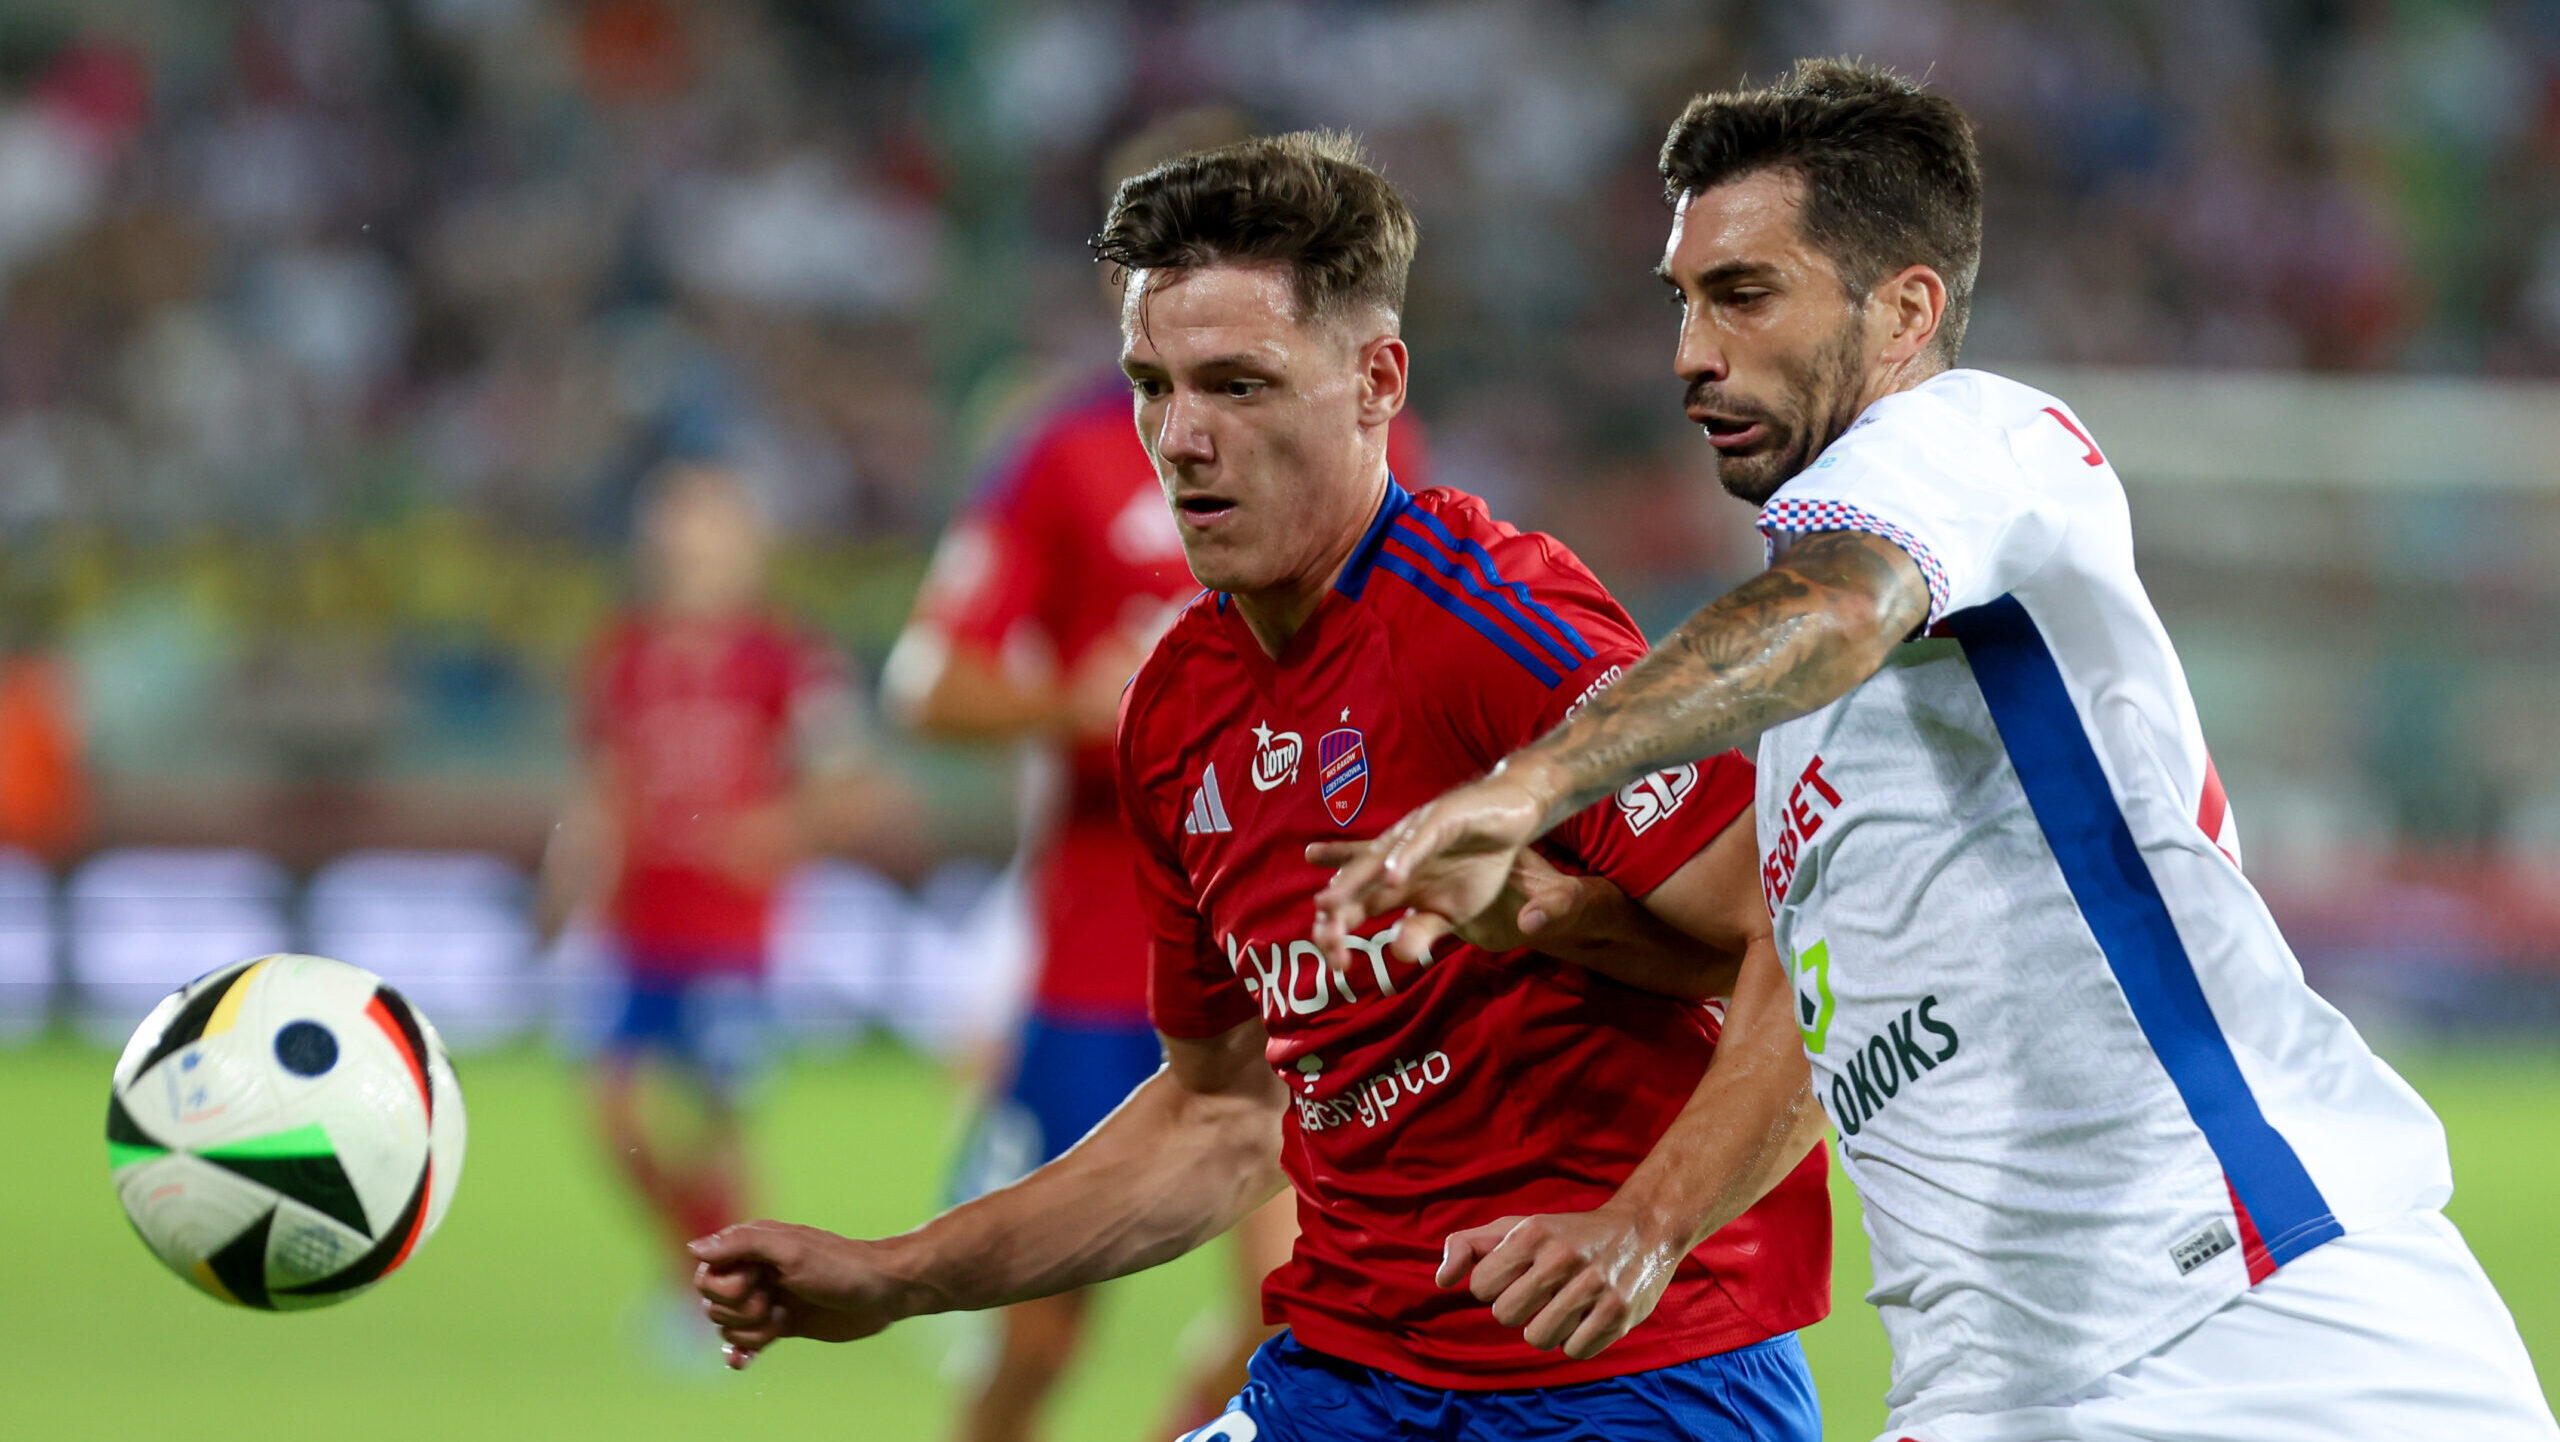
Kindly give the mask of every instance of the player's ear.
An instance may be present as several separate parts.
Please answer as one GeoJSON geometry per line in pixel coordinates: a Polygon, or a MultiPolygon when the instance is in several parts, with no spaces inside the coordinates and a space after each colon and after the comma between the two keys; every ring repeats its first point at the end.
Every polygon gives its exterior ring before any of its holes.
{"type": "Polygon", "coordinates": [[[1871,292],[1871,305],[1881,308],[1885,337],[1882,360],[1897,366],[1921,354],[1932,344],[1945,315],[1947,295],[1944,279],[1929,265],[1913,265],[1879,282],[1871,292]]]}
{"type": "Polygon", "coordinates": [[[1388,334],[1370,338],[1361,348],[1359,362],[1362,390],[1362,423],[1383,424],[1400,412],[1406,402],[1409,373],[1409,352],[1399,336],[1388,334]]]}

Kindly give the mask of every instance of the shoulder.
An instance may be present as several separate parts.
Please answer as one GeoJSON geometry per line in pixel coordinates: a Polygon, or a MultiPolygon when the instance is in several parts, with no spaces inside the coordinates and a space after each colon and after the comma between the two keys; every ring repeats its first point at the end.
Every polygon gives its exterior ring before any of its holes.
{"type": "Polygon", "coordinates": [[[1492,516],[1481,499],[1452,489],[1434,487],[1415,493],[1381,519],[1365,585],[1382,607],[1396,611],[1399,625],[1432,637],[1435,649],[1411,648],[1426,659],[1434,655],[1472,665],[1496,658],[1550,690],[1610,653],[1643,650],[1642,636],[1624,610],[1567,546],[1545,533],[1524,532],[1492,516]]]}
{"type": "Polygon", "coordinates": [[[1978,466],[1988,459],[2021,469],[2051,451],[2075,461],[2097,454],[2084,429],[2066,403],[2045,391],[2009,378],[1980,370],[1959,369],[1945,372],[1916,387],[1879,400],[1807,470],[1807,474],[1853,459],[1937,468],[1978,466]]]}
{"type": "Polygon", "coordinates": [[[1203,668],[1221,665],[1230,649],[1219,610],[1226,598],[1204,589],[1183,606],[1168,629],[1149,652],[1124,691],[1118,735],[1124,754],[1138,729],[1166,724],[1168,700],[1182,695],[1188,683],[1197,678],[1203,668]]]}
{"type": "Polygon", "coordinates": [[[1204,674],[1234,665],[1232,646],[1217,609],[1222,597],[1206,590],[1188,602],[1124,688],[1114,739],[1115,771],[1126,818],[1142,839],[1161,840],[1167,808],[1179,811],[1186,749],[1198,725],[1192,699],[1224,691],[1204,674]]]}
{"type": "Polygon", "coordinates": [[[781,697],[807,686],[832,682],[839,669],[834,645],[797,618],[781,611],[770,611],[754,617],[742,627],[731,644],[727,686],[743,694],[781,697]]]}
{"type": "Polygon", "coordinates": [[[1063,490],[1074,490],[1100,470],[1123,473],[1131,456],[1144,457],[1135,440],[1125,383],[1116,374],[1085,373],[1070,383],[1044,387],[1036,404],[1023,405],[1018,419],[998,436],[972,479],[966,510],[981,519],[1005,516],[1063,490]]]}

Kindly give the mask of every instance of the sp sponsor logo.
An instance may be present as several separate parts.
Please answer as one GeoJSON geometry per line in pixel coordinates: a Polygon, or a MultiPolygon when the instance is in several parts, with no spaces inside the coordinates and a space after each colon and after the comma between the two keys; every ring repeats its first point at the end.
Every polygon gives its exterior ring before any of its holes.
{"type": "Polygon", "coordinates": [[[1616,794],[1617,804],[1631,832],[1640,835],[1675,812],[1696,787],[1699,777],[1697,766],[1691,763],[1650,774],[1620,789],[1616,794]]]}
{"type": "Polygon", "coordinates": [[[1251,778],[1257,790],[1268,791],[1295,779],[1304,750],[1301,735],[1293,731],[1275,733],[1265,724],[1259,724],[1252,730],[1258,744],[1251,778]]]}
{"type": "Polygon", "coordinates": [[[1370,768],[1366,757],[1364,736],[1360,730],[1344,726],[1324,734],[1318,741],[1319,789],[1326,811],[1337,826],[1347,826],[1360,813],[1369,790],[1370,768]]]}

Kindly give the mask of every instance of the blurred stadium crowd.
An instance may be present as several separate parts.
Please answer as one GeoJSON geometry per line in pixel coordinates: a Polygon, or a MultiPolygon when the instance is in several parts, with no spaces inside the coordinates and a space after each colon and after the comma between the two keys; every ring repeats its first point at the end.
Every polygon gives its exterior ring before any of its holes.
{"type": "MultiPolygon", "coordinates": [[[[303,870],[362,844],[478,846],[529,858],[563,764],[565,678],[619,592],[632,495],[668,459],[718,457],[750,475],[786,534],[782,596],[870,666],[900,622],[938,525],[1027,394],[1108,360],[1114,336],[1081,244],[1100,219],[1099,159],[1134,123],[1176,106],[1228,102],[1269,128],[1327,124],[1362,131],[1424,221],[1410,325],[1440,476],[1570,540],[1656,629],[1758,562],[1745,515],[1712,492],[1677,413],[1654,261],[1663,222],[1650,145],[1686,94],[1818,52],[1858,53],[1925,74],[1975,115],[1991,172],[1991,231],[1969,360],[2560,376],[2560,4],[2552,0],[2055,0],[1649,0],[1131,5],[994,0],[9,0],[0,17],[0,815],[9,839],[62,862],[104,843],[249,842],[303,870]]],[[[1002,843],[979,819],[1002,789],[928,757],[946,822],[903,866],[1002,843]]]]}

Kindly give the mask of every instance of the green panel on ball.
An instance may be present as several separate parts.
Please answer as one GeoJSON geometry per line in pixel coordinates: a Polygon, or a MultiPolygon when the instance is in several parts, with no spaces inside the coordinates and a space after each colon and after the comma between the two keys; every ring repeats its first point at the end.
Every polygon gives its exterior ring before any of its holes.
{"type": "Polygon", "coordinates": [[[108,1145],[111,1171],[120,1170],[129,1165],[167,1155],[168,1149],[154,1145],[126,1143],[111,1140],[108,1145]]]}
{"type": "Polygon", "coordinates": [[[286,1131],[248,1138],[200,1150],[197,1155],[216,1160],[333,1156],[335,1149],[324,1128],[317,1122],[286,1131]]]}

